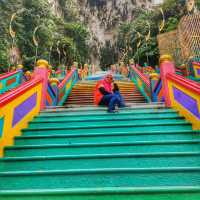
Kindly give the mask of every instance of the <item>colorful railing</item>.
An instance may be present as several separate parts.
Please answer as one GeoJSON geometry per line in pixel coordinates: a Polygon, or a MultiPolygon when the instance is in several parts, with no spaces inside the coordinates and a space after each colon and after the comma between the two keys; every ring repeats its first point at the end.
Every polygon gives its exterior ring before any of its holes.
{"type": "Polygon", "coordinates": [[[70,72],[58,86],[59,93],[58,96],[58,105],[63,105],[71,91],[74,85],[75,85],[78,80],[78,72],[76,68],[73,68],[70,72]]]}
{"type": "Polygon", "coordinates": [[[194,62],[193,63],[193,67],[194,77],[198,79],[200,79],[200,63],[194,62]]]}
{"type": "Polygon", "coordinates": [[[152,82],[152,81],[151,79],[152,89],[152,101],[155,102],[163,102],[165,101],[164,98],[162,83],[162,80],[160,78],[156,81],[155,86],[152,82]]]}
{"type": "Polygon", "coordinates": [[[5,146],[12,145],[14,137],[20,135],[22,129],[27,127],[28,123],[33,117],[39,113],[41,104],[42,90],[42,78],[37,76],[37,77],[32,80],[32,81],[24,83],[19,87],[11,92],[4,94],[0,97],[0,157],[3,156],[3,149],[5,146]]]}
{"type": "Polygon", "coordinates": [[[73,87],[76,83],[78,80],[78,73],[76,68],[73,68],[70,73],[68,73],[64,79],[60,82],[59,81],[57,78],[51,78],[48,83],[46,98],[46,106],[55,106],[59,105],[59,106],[63,105],[71,91],[73,87]]]}
{"type": "Polygon", "coordinates": [[[55,83],[50,82],[52,81],[50,80],[48,83],[47,91],[46,102],[46,106],[57,106],[58,100],[58,89],[56,81],[55,83]]]}
{"type": "Polygon", "coordinates": [[[3,155],[3,151],[5,146],[9,146],[13,144],[14,136],[21,136],[21,130],[28,126],[28,122],[32,120],[34,116],[36,116],[41,110],[45,108],[45,104],[46,100],[48,84],[48,62],[40,59],[37,63],[37,67],[35,68],[33,77],[28,81],[23,83],[18,87],[9,92],[5,93],[0,96],[0,157],[4,156],[3,155]]]}
{"type": "Polygon", "coordinates": [[[185,78],[176,74],[175,71],[175,66],[171,59],[167,56],[162,56],[161,61],[160,67],[161,69],[161,76],[165,98],[165,103],[167,107],[171,107],[179,111],[180,115],[184,116],[187,120],[191,122],[193,126],[193,129],[199,129],[200,131],[200,84],[193,81],[185,78]]]}
{"type": "Polygon", "coordinates": [[[2,94],[10,90],[19,86],[22,82],[23,72],[22,70],[18,70],[18,71],[11,72],[4,74],[0,76],[0,94],[2,94]]]}
{"type": "Polygon", "coordinates": [[[193,124],[193,128],[196,129],[200,129],[200,85],[194,81],[188,80],[178,75],[168,73],[166,77],[168,82],[169,96],[171,104],[171,105],[174,109],[178,110],[181,115],[185,116],[185,118],[193,124]]]}
{"type": "Polygon", "coordinates": [[[134,83],[140,91],[145,98],[146,98],[147,102],[151,102],[152,97],[151,96],[151,83],[149,79],[150,78],[148,78],[139,70],[133,65],[131,65],[130,68],[130,78],[134,83]]]}
{"type": "MultiPolygon", "coordinates": [[[[44,60],[39,60],[32,76],[30,80],[23,83],[16,88],[11,91],[1,95],[0,98],[0,157],[4,156],[3,155],[3,151],[5,146],[13,145],[15,135],[16,136],[21,136],[21,130],[28,126],[28,122],[32,120],[34,116],[36,116],[47,105],[51,106],[62,105],[70,93],[72,88],[78,80],[78,76],[77,69],[73,68],[71,71],[64,79],[61,83],[55,78],[48,79],[49,77],[48,62],[44,60]]],[[[6,74],[4,74],[2,79],[5,82],[12,79],[19,80],[22,75],[22,70],[6,74]]]]}

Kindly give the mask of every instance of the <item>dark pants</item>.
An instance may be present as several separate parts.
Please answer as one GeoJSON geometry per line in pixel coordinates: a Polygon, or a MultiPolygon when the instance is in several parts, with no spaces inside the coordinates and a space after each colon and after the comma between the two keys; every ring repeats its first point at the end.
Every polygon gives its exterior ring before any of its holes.
{"type": "Polygon", "coordinates": [[[115,107],[116,105],[121,108],[121,107],[125,107],[125,103],[123,98],[120,93],[121,92],[114,92],[116,93],[105,95],[104,95],[100,103],[100,105],[103,105],[108,106],[108,111],[111,112],[115,110],[115,107]]]}

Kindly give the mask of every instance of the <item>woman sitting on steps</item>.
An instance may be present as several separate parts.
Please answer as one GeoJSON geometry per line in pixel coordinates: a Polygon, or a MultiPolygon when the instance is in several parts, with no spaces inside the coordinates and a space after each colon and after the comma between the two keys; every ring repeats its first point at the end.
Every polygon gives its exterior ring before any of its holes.
{"type": "Polygon", "coordinates": [[[121,108],[126,106],[125,105],[124,100],[119,91],[118,85],[116,83],[112,83],[114,82],[113,77],[111,74],[107,74],[104,79],[99,81],[96,85],[95,90],[95,104],[101,106],[107,106],[108,108],[108,112],[112,113],[115,112],[115,106],[117,106],[121,108]]]}

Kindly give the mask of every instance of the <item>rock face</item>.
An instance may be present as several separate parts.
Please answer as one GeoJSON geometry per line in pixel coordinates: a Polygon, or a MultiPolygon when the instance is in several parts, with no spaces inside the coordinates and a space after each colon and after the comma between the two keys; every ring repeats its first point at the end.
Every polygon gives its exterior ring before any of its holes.
{"type": "Polygon", "coordinates": [[[98,65],[98,59],[100,52],[100,47],[104,46],[106,41],[110,41],[112,45],[115,43],[117,36],[117,29],[121,22],[128,21],[132,20],[134,18],[135,10],[138,8],[151,9],[153,3],[149,0],[83,0],[79,1],[79,5],[80,17],[81,21],[85,23],[88,27],[91,35],[90,45],[94,51],[93,52],[93,57],[92,62],[98,65]]]}
{"type": "MultiPolygon", "coordinates": [[[[65,0],[76,6],[78,14],[80,21],[87,25],[88,29],[90,33],[90,40],[89,42],[92,49],[93,54],[91,58],[94,63],[98,65],[98,59],[99,55],[100,47],[104,46],[105,42],[109,41],[113,44],[115,43],[117,36],[117,29],[120,23],[125,21],[129,21],[134,19],[135,9],[140,8],[147,9],[151,9],[154,3],[159,3],[163,0],[65,0]]],[[[62,16],[62,14],[59,8],[59,0],[49,0],[52,6],[52,8],[56,14],[62,16]]]]}
{"type": "Polygon", "coordinates": [[[62,17],[63,15],[59,1],[60,0],[48,0],[50,6],[54,14],[59,17],[62,17]]]}

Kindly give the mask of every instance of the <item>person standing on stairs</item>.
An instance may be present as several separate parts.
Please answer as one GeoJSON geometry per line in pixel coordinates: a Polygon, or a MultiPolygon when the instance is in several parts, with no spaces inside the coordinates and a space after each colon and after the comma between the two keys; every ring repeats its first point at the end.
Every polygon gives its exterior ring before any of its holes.
{"type": "Polygon", "coordinates": [[[112,113],[115,112],[115,107],[116,105],[121,108],[126,106],[123,98],[120,93],[118,85],[115,83],[114,82],[113,77],[111,74],[107,74],[104,79],[99,81],[96,85],[95,90],[95,104],[99,106],[107,106],[108,108],[108,112],[112,113]]]}

